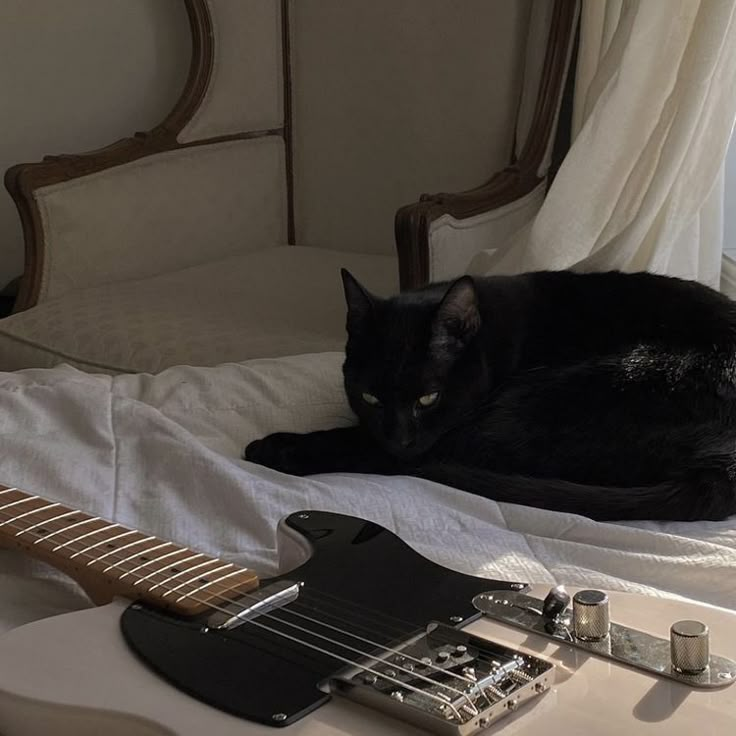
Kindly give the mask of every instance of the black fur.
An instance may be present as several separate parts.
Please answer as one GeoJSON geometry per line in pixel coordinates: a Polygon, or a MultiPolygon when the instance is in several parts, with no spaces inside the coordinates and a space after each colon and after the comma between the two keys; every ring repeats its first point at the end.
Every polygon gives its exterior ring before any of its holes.
{"type": "Polygon", "coordinates": [[[348,399],[360,422],[358,427],[301,435],[281,433],[248,445],[245,458],[297,475],[342,471],[412,474],[501,501],[577,513],[597,519],[715,520],[736,513],[736,305],[719,293],[694,282],[648,274],[541,272],[509,277],[463,278],[382,300],[370,295],[348,272],[342,272],[349,314],[344,379],[348,399]],[[438,392],[438,401],[425,409],[417,399],[438,392]],[[362,394],[374,395],[381,403],[371,407],[362,394]]]}

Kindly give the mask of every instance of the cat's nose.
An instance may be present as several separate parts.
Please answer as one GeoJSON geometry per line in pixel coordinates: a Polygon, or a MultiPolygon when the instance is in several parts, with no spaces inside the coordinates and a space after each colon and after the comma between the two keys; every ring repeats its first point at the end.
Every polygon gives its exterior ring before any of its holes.
{"type": "Polygon", "coordinates": [[[386,443],[392,453],[404,453],[410,450],[415,446],[416,432],[406,418],[401,416],[395,417],[388,416],[384,427],[386,443]]]}
{"type": "Polygon", "coordinates": [[[415,445],[415,441],[413,437],[404,436],[395,438],[393,443],[398,451],[404,451],[410,449],[415,445]]]}

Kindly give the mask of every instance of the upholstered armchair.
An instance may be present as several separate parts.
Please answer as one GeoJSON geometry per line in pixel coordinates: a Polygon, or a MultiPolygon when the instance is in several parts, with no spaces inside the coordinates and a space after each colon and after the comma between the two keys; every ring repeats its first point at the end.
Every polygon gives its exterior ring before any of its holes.
{"type": "Polygon", "coordinates": [[[468,4],[467,15],[443,0],[365,3],[330,0],[258,0],[183,0],[193,36],[189,78],[177,106],[158,127],[91,153],[47,157],[43,162],[13,166],[4,178],[22,220],[26,249],[25,268],[14,314],[0,322],[0,370],[50,366],[63,362],[96,372],[155,372],[174,364],[211,365],[250,358],[342,349],[344,341],[344,308],[339,269],[345,267],[380,295],[462,273],[474,252],[504,238],[532,216],[543,200],[578,8],[573,0],[468,4]],[[395,225],[397,253],[392,238],[392,220],[398,206],[428,189],[465,188],[462,194],[428,196],[397,211],[395,225]],[[438,45],[407,46],[418,38],[438,45]]]}

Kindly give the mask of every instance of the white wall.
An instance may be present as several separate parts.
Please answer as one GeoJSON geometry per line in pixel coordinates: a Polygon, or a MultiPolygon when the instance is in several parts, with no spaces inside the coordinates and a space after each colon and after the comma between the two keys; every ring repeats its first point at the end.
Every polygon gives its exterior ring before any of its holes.
{"type": "MultiPolygon", "coordinates": [[[[158,124],[174,104],[184,85],[190,57],[190,34],[182,0],[0,0],[0,175],[14,163],[39,160],[46,154],[73,153],[96,148],[158,124]]],[[[23,271],[22,233],[14,205],[4,186],[0,191],[0,287],[23,271]]]]}
{"type": "Polygon", "coordinates": [[[724,252],[736,261],[736,136],[732,135],[731,142],[727,155],[725,171],[724,214],[724,252]]]}
{"type": "Polygon", "coordinates": [[[395,253],[393,221],[397,208],[417,200],[422,192],[457,191],[478,186],[509,162],[522,79],[530,3],[524,0],[292,0],[292,35],[297,243],[365,252],[395,253]]]}

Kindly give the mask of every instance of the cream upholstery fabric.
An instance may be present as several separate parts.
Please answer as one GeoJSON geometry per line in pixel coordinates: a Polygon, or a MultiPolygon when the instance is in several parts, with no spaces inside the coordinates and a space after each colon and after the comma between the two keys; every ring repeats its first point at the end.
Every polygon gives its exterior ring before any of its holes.
{"type": "Polygon", "coordinates": [[[37,196],[47,242],[40,302],[59,297],[68,292],[119,281],[156,275],[286,241],[285,175],[283,141],[276,136],[269,137],[192,147],[152,156],[63,183],[38,189],[37,196]]]}
{"type": "Polygon", "coordinates": [[[0,370],[8,371],[28,367],[51,367],[64,362],[93,372],[157,372],[169,366],[183,364],[208,366],[230,361],[344,349],[345,308],[339,269],[344,265],[377,294],[388,295],[398,290],[397,265],[394,257],[353,254],[294,246],[278,246],[157,277],[76,291],[0,321],[0,370]]]}
{"type": "Polygon", "coordinates": [[[238,133],[245,131],[272,129],[283,124],[283,102],[280,3],[276,0],[207,0],[213,26],[215,52],[211,77],[206,94],[193,118],[179,134],[178,141],[184,142],[238,133]]]}
{"type": "Polygon", "coordinates": [[[507,205],[486,212],[476,216],[459,220],[448,215],[444,215],[431,223],[429,231],[429,281],[436,281],[454,278],[466,273],[473,258],[479,252],[490,252],[489,244],[502,246],[521,228],[533,219],[541,207],[544,200],[547,185],[545,181],[527,195],[507,205]]]}

